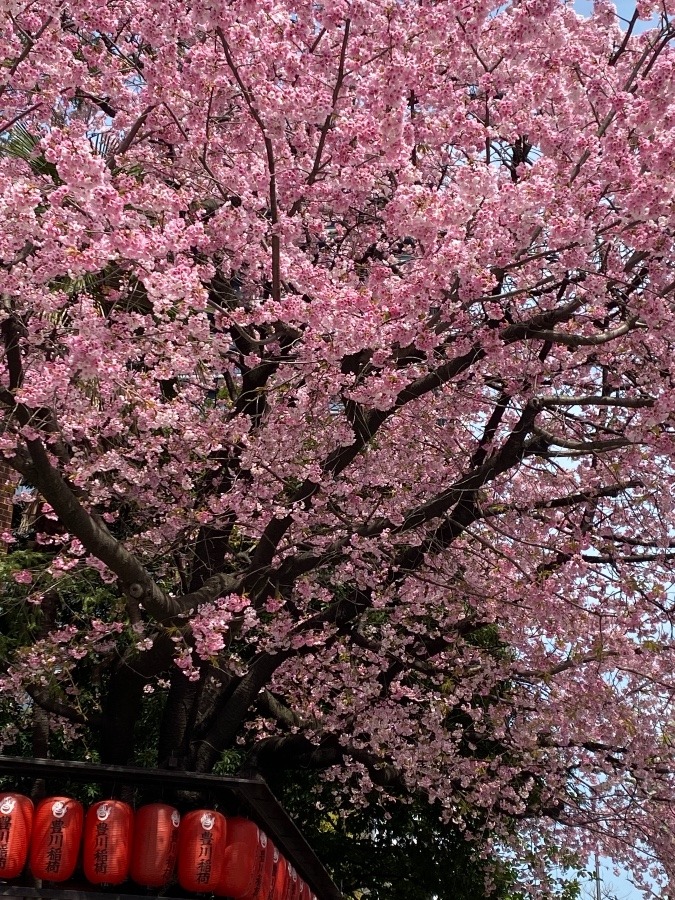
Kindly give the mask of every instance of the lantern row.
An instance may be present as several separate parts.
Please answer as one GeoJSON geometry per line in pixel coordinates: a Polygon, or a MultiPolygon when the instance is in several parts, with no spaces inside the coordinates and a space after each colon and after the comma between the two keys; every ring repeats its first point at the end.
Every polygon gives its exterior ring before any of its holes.
{"type": "Polygon", "coordinates": [[[81,860],[85,878],[94,885],[118,885],[130,879],[146,888],[163,888],[176,876],[181,887],[190,893],[206,893],[235,900],[318,900],[306,883],[255,823],[241,817],[225,817],[222,813],[208,809],[193,810],[181,817],[177,809],[167,804],[155,803],[142,806],[135,813],[130,805],[118,800],[104,800],[93,804],[85,815],[83,806],[76,800],[64,797],[45,798],[34,808],[32,801],[24,795],[9,793],[0,796],[0,880],[13,880],[21,875],[27,862],[32,876],[45,881],[62,882],[71,879],[81,860]]]}

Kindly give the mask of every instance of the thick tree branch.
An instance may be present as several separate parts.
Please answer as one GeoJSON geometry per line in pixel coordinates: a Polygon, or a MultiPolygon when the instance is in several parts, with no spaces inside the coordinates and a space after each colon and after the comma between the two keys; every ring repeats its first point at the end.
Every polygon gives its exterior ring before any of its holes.
{"type": "Polygon", "coordinates": [[[253,702],[276,670],[289,657],[289,651],[277,654],[263,653],[254,660],[247,673],[221,706],[209,731],[193,748],[191,766],[198,772],[210,772],[221,752],[234,741],[253,702]]]}
{"type": "Polygon", "coordinates": [[[33,484],[52,507],[60,520],[70,532],[80,540],[85,549],[103,562],[120,580],[127,590],[137,585],[133,595],[158,622],[166,622],[180,615],[185,609],[181,602],[165,594],[157,585],[140,562],[111,534],[102,520],[87,511],[65,480],[52,465],[42,441],[35,439],[26,442],[33,464],[31,479],[33,484]]]}
{"type": "Polygon", "coordinates": [[[173,665],[176,652],[175,645],[168,632],[163,632],[155,637],[152,649],[132,653],[121,661],[110,679],[104,700],[100,726],[101,754],[102,761],[111,764],[128,765],[134,747],[134,729],[140,714],[144,687],[156,677],[170,670],[173,665]]]}
{"type": "Polygon", "coordinates": [[[437,553],[446,548],[474,522],[481,517],[480,507],[476,503],[477,493],[480,488],[514,466],[524,458],[527,450],[526,439],[532,432],[538,411],[533,405],[527,403],[518,422],[500,450],[485,462],[478,470],[467,475],[447,491],[410,513],[399,528],[403,532],[442,515],[455,504],[454,508],[433,533],[418,545],[401,552],[394,563],[394,571],[408,573],[419,567],[428,553],[437,553]]]}
{"type": "Polygon", "coordinates": [[[566,346],[573,348],[584,346],[600,346],[611,342],[627,334],[636,327],[641,327],[638,318],[634,316],[612,329],[606,330],[594,335],[578,334],[533,326],[533,323],[520,323],[509,326],[502,334],[508,333],[511,340],[526,339],[532,338],[566,346]]]}
{"type": "MultiPolygon", "coordinates": [[[[356,436],[352,444],[337,449],[327,457],[322,466],[322,471],[334,477],[344,471],[366,446],[386,420],[406,404],[418,399],[443,385],[472,366],[485,356],[485,351],[477,344],[468,353],[447,362],[432,372],[413,381],[399,393],[393,406],[384,411],[373,411],[365,419],[355,426],[356,436]]],[[[270,565],[281,540],[292,523],[292,514],[282,517],[274,517],[268,524],[259,541],[251,562],[251,573],[255,578],[259,572],[270,565]]],[[[318,489],[318,485],[310,480],[306,480],[291,499],[291,503],[307,503],[318,489]]]]}
{"type": "Polygon", "coordinates": [[[87,717],[80,710],[60,700],[46,689],[31,685],[26,686],[26,692],[39,707],[46,712],[65,719],[75,724],[91,727],[98,727],[101,723],[100,717],[87,717]]]}
{"type": "Polygon", "coordinates": [[[616,407],[630,409],[650,408],[654,406],[655,400],[649,397],[642,398],[588,395],[580,395],[578,396],[538,397],[534,401],[540,408],[559,407],[591,406],[610,407],[616,407]]]}
{"type": "Polygon", "coordinates": [[[346,757],[350,757],[366,767],[374,784],[394,790],[404,791],[406,786],[401,774],[393,765],[349,744],[343,744],[333,735],[327,735],[317,744],[312,743],[304,734],[268,737],[260,741],[253,747],[241,770],[242,775],[292,769],[308,769],[323,770],[342,763],[346,757]]]}

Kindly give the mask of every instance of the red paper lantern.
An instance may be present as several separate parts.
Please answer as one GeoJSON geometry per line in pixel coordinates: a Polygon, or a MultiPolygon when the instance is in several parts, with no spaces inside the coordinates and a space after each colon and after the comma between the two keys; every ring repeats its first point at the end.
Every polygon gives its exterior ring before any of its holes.
{"type": "Polygon", "coordinates": [[[128,877],[131,847],[133,836],[133,809],[123,801],[107,800],[94,804],[87,812],[84,828],[83,854],[84,872],[86,879],[94,884],[104,884],[115,885],[125,882],[128,877]]]}
{"type": "Polygon", "coordinates": [[[130,866],[130,875],[133,880],[144,887],[160,888],[167,884],[173,876],[178,852],[178,841],[180,818],[178,810],[168,804],[154,803],[142,807],[135,813],[134,834],[130,866]]]}
{"type": "Polygon", "coordinates": [[[278,900],[277,883],[279,876],[279,870],[281,869],[283,858],[276,846],[272,844],[272,863],[271,884],[268,898],[264,900],[278,900]]]}
{"type": "Polygon", "coordinates": [[[27,858],[33,819],[33,805],[30,799],[20,794],[0,794],[0,879],[7,880],[18,877],[24,868],[27,858]]]}
{"type": "Polygon", "coordinates": [[[292,882],[290,872],[290,864],[280,853],[276,864],[276,868],[274,877],[273,890],[272,896],[274,900],[291,900],[292,882]]]}
{"type": "Polygon", "coordinates": [[[268,854],[267,850],[268,844],[266,835],[259,829],[255,823],[241,817],[227,819],[227,834],[224,858],[225,862],[222,878],[216,890],[217,895],[233,898],[235,900],[252,900],[262,885],[268,854]]]}
{"type": "Polygon", "coordinates": [[[44,880],[58,882],[70,879],[77,865],[83,829],[84,813],[82,805],[75,799],[63,797],[52,797],[41,800],[36,809],[30,848],[30,871],[34,877],[44,880]]]}
{"type": "Polygon", "coordinates": [[[178,879],[181,886],[186,891],[202,893],[210,893],[216,890],[222,879],[224,867],[224,852],[227,829],[226,818],[221,814],[211,810],[198,810],[186,814],[181,821],[179,837],[178,866],[178,879]]]}
{"type": "Polygon", "coordinates": [[[289,864],[290,880],[291,884],[289,894],[289,900],[299,900],[300,896],[300,880],[296,870],[289,864]]]}
{"type": "Polygon", "coordinates": [[[275,870],[279,857],[279,852],[269,838],[267,838],[267,843],[264,868],[260,885],[250,900],[273,900],[273,893],[275,870]]]}

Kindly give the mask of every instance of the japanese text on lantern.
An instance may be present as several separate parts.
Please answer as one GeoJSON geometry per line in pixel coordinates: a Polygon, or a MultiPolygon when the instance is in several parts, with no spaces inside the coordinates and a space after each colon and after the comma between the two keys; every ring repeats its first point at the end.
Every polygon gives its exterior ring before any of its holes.
{"type": "Polygon", "coordinates": [[[96,835],[94,857],[94,871],[98,874],[106,874],[108,865],[109,841],[109,834],[108,827],[106,822],[98,822],[96,825],[96,835]]]}
{"type": "Polygon", "coordinates": [[[210,882],[211,874],[213,847],[213,818],[206,813],[201,820],[202,828],[200,840],[199,856],[197,870],[197,882],[200,884],[207,884],[210,882]]]}
{"type": "Polygon", "coordinates": [[[55,818],[50,825],[46,868],[49,873],[59,873],[61,865],[63,850],[63,821],[55,818]]]}
{"type": "Polygon", "coordinates": [[[0,869],[5,867],[7,865],[8,853],[8,847],[11,824],[11,817],[7,815],[0,815],[0,869]]]}

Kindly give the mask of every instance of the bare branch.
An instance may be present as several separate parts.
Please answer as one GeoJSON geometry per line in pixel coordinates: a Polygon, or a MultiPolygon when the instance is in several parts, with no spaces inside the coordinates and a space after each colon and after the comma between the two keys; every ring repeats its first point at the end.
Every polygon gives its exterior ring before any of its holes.
{"type": "MultiPolygon", "coordinates": [[[[334,117],[345,75],[346,52],[349,39],[351,22],[348,17],[345,22],[343,39],[340,54],[337,76],[332,95],[331,108],[325,119],[320,133],[315,156],[312,168],[307,178],[307,183],[310,187],[316,180],[322,168],[322,158],[327,137],[334,117]]],[[[298,198],[293,205],[289,213],[291,217],[299,210],[302,204],[302,200],[298,198]]]]}
{"type": "Polygon", "coordinates": [[[33,104],[25,110],[15,116],[7,122],[0,124],[0,134],[1,134],[9,130],[19,121],[29,115],[29,114],[42,106],[41,101],[33,104]]]}

